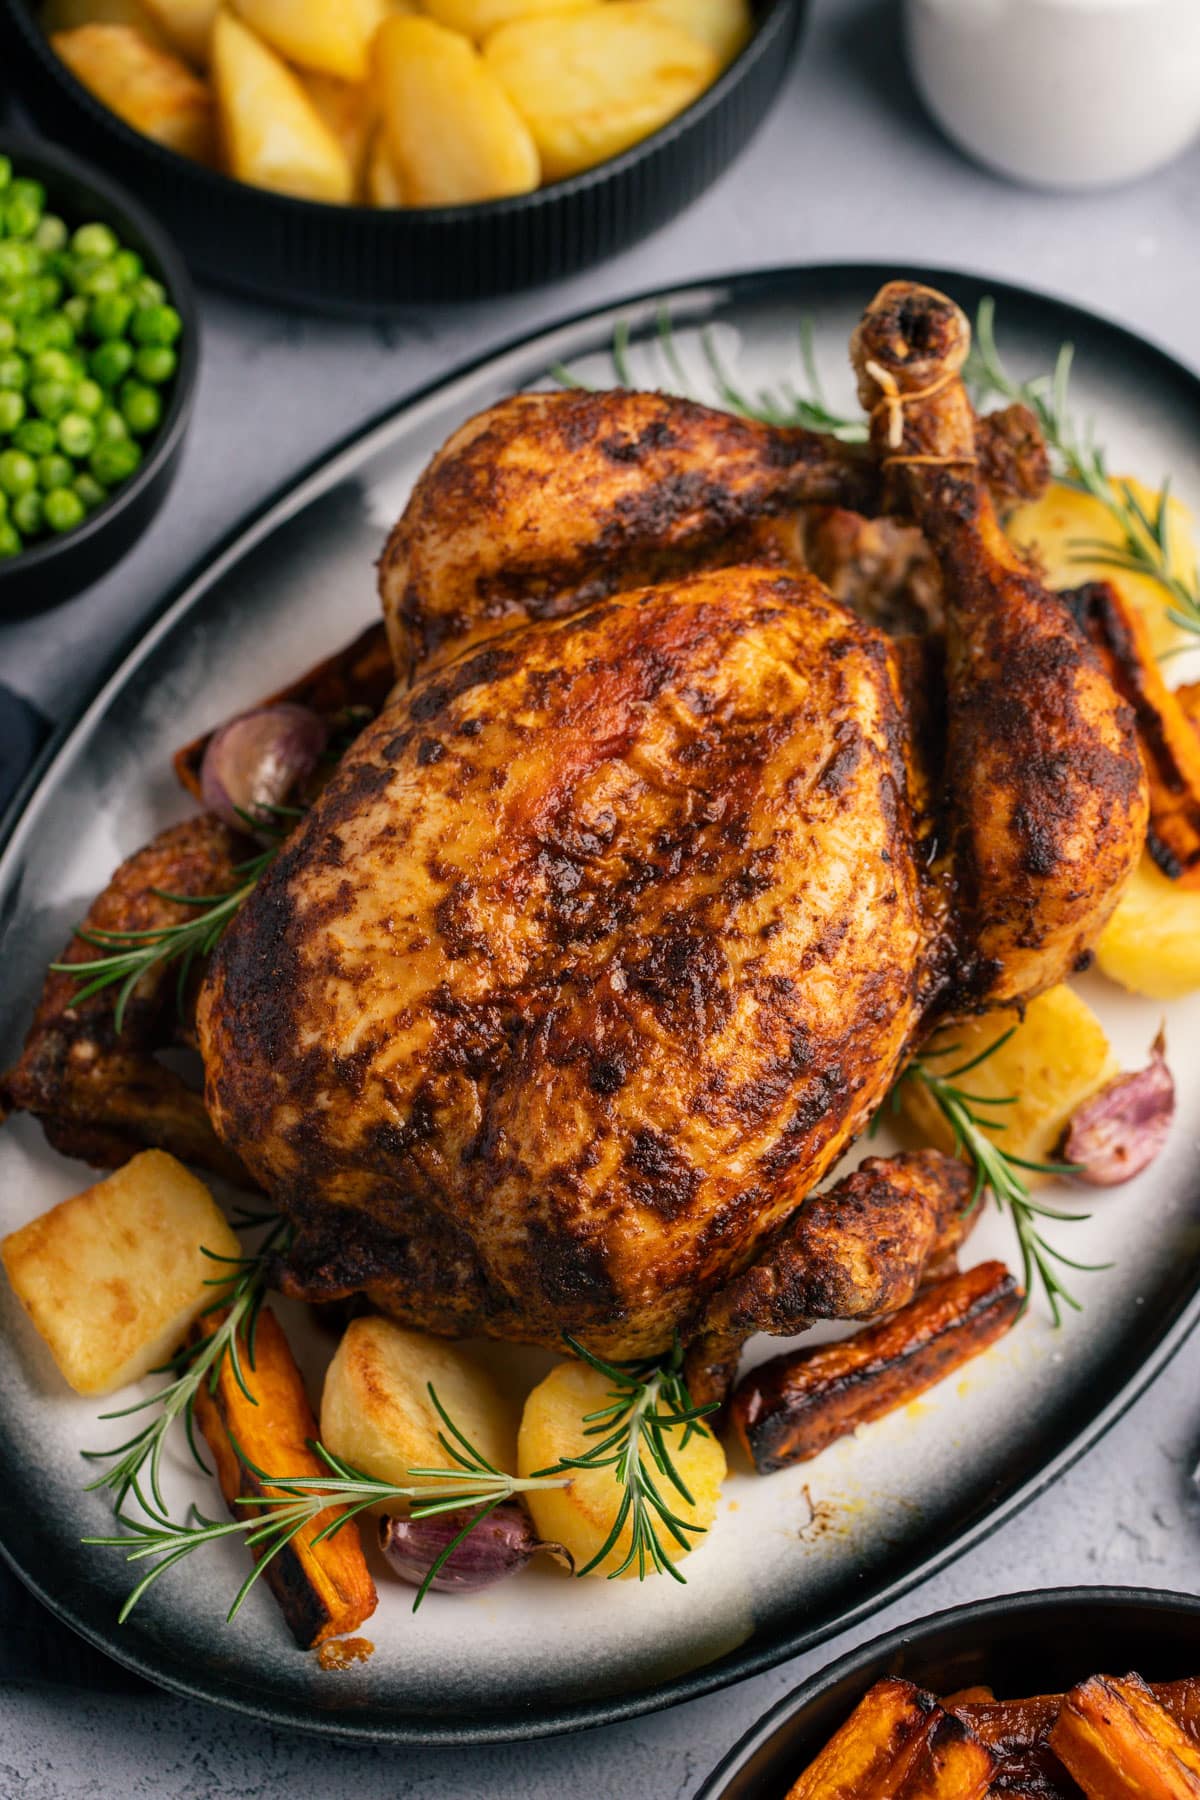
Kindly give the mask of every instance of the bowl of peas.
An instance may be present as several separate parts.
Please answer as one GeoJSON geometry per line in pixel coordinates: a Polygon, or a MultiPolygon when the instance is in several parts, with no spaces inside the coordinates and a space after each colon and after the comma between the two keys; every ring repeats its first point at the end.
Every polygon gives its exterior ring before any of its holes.
{"type": "Polygon", "coordinates": [[[191,407],[198,359],[198,322],[190,278],[170,239],[136,201],[56,147],[0,139],[0,613],[15,614],[41,609],[71,597],[103,575],[137,539],[161,504],[175,473],[191,407]]]}

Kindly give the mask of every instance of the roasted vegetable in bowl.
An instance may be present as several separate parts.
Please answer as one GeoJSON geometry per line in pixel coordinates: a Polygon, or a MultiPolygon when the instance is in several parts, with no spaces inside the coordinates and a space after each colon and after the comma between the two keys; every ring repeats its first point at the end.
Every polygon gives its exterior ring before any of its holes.
{"type": "Polygon", "coordinates": [[[354,5],[325,0],[234,0],[224,7],[209,0],[121,0],[51,0],[42,16],[54,50],[85,87],[126,122],[164,146],[258,186],[309,200],[388,207],[458,205],[521,194],[614,157],[660,128],[697,99],[747,43],[753,29],[748,0],[554,0],[354,0],[354,5]]]}

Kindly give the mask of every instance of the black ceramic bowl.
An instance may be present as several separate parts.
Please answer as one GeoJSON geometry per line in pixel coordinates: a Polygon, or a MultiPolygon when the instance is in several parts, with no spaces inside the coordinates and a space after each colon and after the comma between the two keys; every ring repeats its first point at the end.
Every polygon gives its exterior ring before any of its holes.
{"type": "Polygon", "coordinates": [[[850,1653],[787,1696],[745,1735],[704,1784],[694,1800],[783,1800],[793,1782],[849,1716],[868,1689],[884,1675],[901,1676],[940,1696],[977,1683],[991,1686],[1002,1699],[1060,1692],[1097,1672],[1123,1674],[1134,1669],[1151,1682],[1200,1675],[1200,1597],[1128,1588],[1075,1588],[1016,1595],[976,1602],[903,1627],[850,1653]]]}
{"type": "Polygon", "coordinates": [[[627,152],[582,174],[512,199],[461,207],[384,210],[319,204],[269,194],[184,159],[134,131],[90,95],[63,66],[44,38],[29,0],[0,0],[0,26],[5,27],[21,96],[47,131],[109,168],[170,220],[195,267],[211,279],[280,302],[374,311],[409,302],[480,298],[559,278],[613,253],[663,223],[703,192],[750,138],[781,87],[809,0],[756,0],[758,27],[750,44],[710,89],[677,118],[627,152]]]}
{"type": "Polygon", "coordinates": [[[38,179],[46,188],[50,207],[72,225],[95,219],[110,223],[123,242],[141,255],[148,272],[163,283],[184,324],[178,346],[178,366],[156,435],[146,443],[144,458],[137,471],[73,531],[38,542],[12,559],[0,560],[0,617],[37,611],[65,600],[100,578],[130,547],[161,506],[175,474],[192,405],[199,355],[199,323],[193,288],[184,263],[165,232],[133,198],[68,154],[18,137],[0,136],[0,154],[10,155],[16,173],[38,179]]]}

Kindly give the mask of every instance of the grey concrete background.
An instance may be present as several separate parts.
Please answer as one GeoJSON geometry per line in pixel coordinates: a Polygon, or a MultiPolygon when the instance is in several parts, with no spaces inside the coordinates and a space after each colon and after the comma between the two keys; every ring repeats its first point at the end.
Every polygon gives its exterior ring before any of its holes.
{"type": "MultiPolygon", "coordinates": [[[[195,421],[174,495],[138,550],[99,588],[42,619],[0,627],[0,675],[55,717],[67,714],[121,639],[216,535],[314,454],[378,410],[466,358],[555,316],[659,284],[768,263],[864,258],[957,265],[1057,292],[1116,316],[1200,367],[1200,148],[1148,181],[1114,192],[1072,197],[1011,188],[963,160],[922,117],[902,65],[896,10],[887,0],[817,0],[807,43],[777,108],[736,166],[681,220],[607,265],[553,289],[479,306],[413,310],[377,327],[265,310],[213,293],[204,294],[205,352],[195,421]]],[[[725,1693],[638,1722],[535,1744],[465,1751],[345,1751],[165,1697],[103,1699],[15,1684],[0,1691],[0,1800],[207,1800],[221,1794],[248,1800],[338,1800],[351,1794],[402,1800],[548,1800],[563,1793],[685,1800],[736,1737],[793,1684],[875,1631],[973,1597],[1072,1582],[1108,1582],[1195,1590],[1200,1569],[1200,1506],[1188,1476],[1200,1450],[1200,1409],[1194,1348],[1187,1348],[1128,1417],[1066,1479],[974,1552],[852,1636],[725,1693]]]]}

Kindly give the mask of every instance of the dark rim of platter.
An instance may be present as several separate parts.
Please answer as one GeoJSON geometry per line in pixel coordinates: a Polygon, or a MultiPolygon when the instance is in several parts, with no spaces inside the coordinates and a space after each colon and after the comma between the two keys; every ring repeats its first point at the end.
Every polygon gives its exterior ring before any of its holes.
{"type": "Polygon", "coordinates": [[[888,1664],[909,1646],[934,1638],[943,1630],[958,1627],[985,1628],[1010,1619],[1029,1617],[1031,1630],[1046,1615],[1054,1615],[1068,1608],[1081,1608],[1091,1613],[1105,1608],[1133,1613],[1193,1616],[1200,1626],[1200,1597],[1173,1590],[1087,1586],[1026,1591],[965,1603],[896,1627],[883,1636],[862,1643],[831,1664],[818,1671],[778,1701],[732,1746],[698,1791],[693,1800],[721,1800],[729,1781],[790,1722],[798,1718],[816,1699],[867,1667],[888,1664]]]}
{"type": "MultiPolygon", "coordinates": [[[[76,185],[96,200],[96,214],[137,238],[145,248],[146,260],[160,277],[184,325],[178,342],[178,364],[159,426],[149,440],[145,457],[137,469],[84,521],[60,537],[44,540],[21,551],[11,564],[0,564],[0,597],[8,568],[23,579],[44,570],[48,581],[53,582],[55,562],[101,538],[118,514],[133,506],[175,455],[188,427],[201,357],[200,315],[193,282],[184,260],[167,230],[130,190],[57,144],[0,120],[0,152],[11,156],[17,175],[25,167],[45,170],[48,190],[56,177],[76,185]]],[[[0,849],[7,838],[8,819],[0,823],[0,849]]]]}
{"type": "MultiPolygon", "coordinates": [[[[811,0],[774,0],[755,23],[753,35],[729,65],[684,110],[626,150],[578,173],[543,185],[529,193],[495,200],[420,209],[422,218],[434,224],[467,221],[482,214],[501,217],[564,198],[580,197],[633,167],[650,152],[669,148],[698,121],[717,111],[751,65],[776,52],[781,34],[791,29],[796,15],[803,15],[811,0]]],[[[168,174],[183,168],[189,178],[210,186],[218,193],[234,189],[241,194],[247,185],[221,171],[183,157],[136,130],[102,102],[55,56],[38,24],[30,0],[7,0],[7,9],[27,51],[96,124],[113,134],[127,149],[140,151],[150,162],[168,174]]],[[[282,209],[303,214],[315,206],[328,211],[322,203],[273,192],[263,193],[263,198],[282,209]]],[[[350,204],[337,209],[387,221],[389,210],[350,204]]]]}
{"type": "MultiPolygon", "coordinates": [[[[636,1692],[565,1706],[522,1707],[516,1702],[473,1720],[394,1714],[372,1720],[358,1710],[339,1717],[316,1713],[304,1700],[263,1702],[249,1685],[210,1669],[195,1679],[158,1669],[149,1657],[113,1638],[109,1621],[84,1620],[75,1602],[49,1592],[40,1575],[21,1562],[22,1522],[6,1489],[0,1487],[0,1550],[27,1587],[61,1620],[126,1668],[179,1695],[223,1705],[257,1719],[337,1740],[407,1745],[519,1741],[628,1719],[707,1694],[769,1669],[869,1619],[980,1543],[1047,1489],[1110,1430],[1169,1363],[1200,1320],[1200,1291],[1197,1284],[1110,1399],[1059,1449],[993,1506],[981,1499],[951,1541],[901,1569],[886,1585],[839,1615],[756,1638],[721,1660],[636,1692]]],[[[1018,309],[1033,306],[1060,318],[1067,331],[1083,323],[1109,343],[1122,361],[1153,363],[1176,389],[1200,409],[1200,378],[1162,347],[1070,300],[971,270],[897,266],[893,261],[788,265],[702,278],[665,290],[658,286],[572,315],[491,348],[394,403],[307,463],[204,554],[154,611],[129,634],[90,696],[52,735],[0,823],[0,853],[5,850],[25,807],[71,736],[103,704],[141,645],[148,649],[195,600],[188,592],[225,556],[326,465],[401,413],[490,364],[546,336],[633,310],[718,290],[726,303],[750,304],[803,281],[843,285],[862,283],[864,300],[886,279],[909,279],[977,298],[986,292],[1018,309]]]]}

